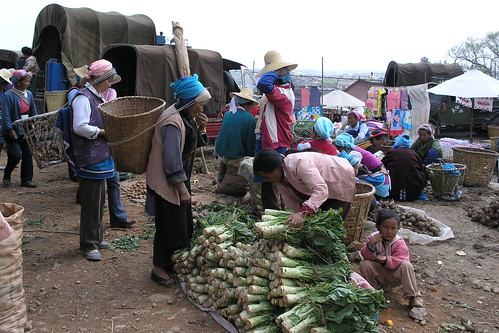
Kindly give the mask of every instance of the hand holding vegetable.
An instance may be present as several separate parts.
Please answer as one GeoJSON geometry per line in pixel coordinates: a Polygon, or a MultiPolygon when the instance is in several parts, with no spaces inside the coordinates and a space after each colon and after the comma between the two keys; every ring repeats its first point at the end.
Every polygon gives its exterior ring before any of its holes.
{"type": "Polygon", "coordinates": [[[299,212],[289,215],[289,216],[286,221],[286,224],[288,224],[292,227],[290,228],[299,228],[305,219],[306,217],[306,212],[299,212]]]}

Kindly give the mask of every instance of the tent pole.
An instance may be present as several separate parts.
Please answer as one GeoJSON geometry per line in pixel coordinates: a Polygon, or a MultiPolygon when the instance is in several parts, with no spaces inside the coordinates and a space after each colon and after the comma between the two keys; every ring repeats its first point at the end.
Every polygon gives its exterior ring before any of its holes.
{"type": "Polygon", "coordinates": [[[473,131],[474,113],[474,98],[471,98],[472,104],[471,108],[471,112],[470,131],[470,143],[472,143],[473,139],[473,131]]]}
{"type": "Polygon", "coordinates": [[[321,71],[322,69],[321,76],[321,107],[323,107],[323,103],[324,89],[324,66],[323,57],[321,57],[321,71]]]}

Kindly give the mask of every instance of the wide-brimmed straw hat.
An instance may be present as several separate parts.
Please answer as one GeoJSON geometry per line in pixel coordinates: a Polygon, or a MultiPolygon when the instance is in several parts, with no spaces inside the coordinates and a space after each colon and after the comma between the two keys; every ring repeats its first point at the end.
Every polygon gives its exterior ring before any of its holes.
{"type": "Polygon", "coordinates": [[[242,88],[240,92],[232,92],[230,93],[230,97],[239,96],[237,97],[243,98],[252,102],[256,104],[258,104],[258,101],[254,99],[252,89],[248,88],[242,88]]]}
{"type": "Polygon", "coordinates": [[[0,69],[0,77],[4,80],[10,84],[12,84],[12,81],[11,83],[10,79],[12,75],[12,74],[8,69],[4,68],[0,69]]]}
{"type": "Polygon", "coordinates": [[[279,52],[273,50],[268,52],[267,52],[264,57],[265,66],[264,66],[256,76],[259,77],[263,74],[268,72],[277,70],[281,68],[288,67],[290,71],[291,70],[295,69],[298,65],[297,64],[283,61],[281,56],[279,52]]]}

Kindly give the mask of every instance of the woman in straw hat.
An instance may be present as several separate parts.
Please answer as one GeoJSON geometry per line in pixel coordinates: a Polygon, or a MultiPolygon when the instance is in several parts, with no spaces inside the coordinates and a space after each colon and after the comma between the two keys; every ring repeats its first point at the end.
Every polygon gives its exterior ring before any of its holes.
{"type": "Polygon", "coordinates": [[[104,100],[102,95],[118,77],[116,71],[108,60],[101,59],[92,63],[87,71],[85,87],[79,90],[71,103],[70,118],[72,118],[71,129],[75,171],[79,180],[79,188],[81,195],[80,235],[80,247],[87,259],[93,261],[101,260],[100,249],[109,247],[109,243],[103,241],[103,227],[102,220],[105,202],[106,180],[115,176],[114,162],[105,136],[106,134],[98,107],[104,100]]]}
{"type": "Polygon", "coordinates": [[[147,191],[146,206],[146,211],[150,216],[154,216],[156,228],[153,251],[153,268],[151,272],[151,279],[161,285],[168,287],[175,285],[176,281],[173,275],[173,262],[171,257],[175,251],[189,245],[193,230],[193,222],[191,205],[190,182],[195,152],[198,147],[205,145],[208,141],[205,128],[208,118],[202,111],[211,98],[210,92],[198,81],[198,77],[195,73],[192,77],[183,77],[170,85],[174,90],[174,97],[179,101],[165,110],[159,117],[154,130],[146,174],[147,191]]]}
{"type": "Polygon", "coordinates": [[[229,105],[229,109],[224,115],[223,122],[215,144],[215,152],[219,155],[220,159],[219,173],[217,180],[218,185],[222,182],[227,171],[227,167],[226,163],[228,159],[241,159],[246,156],[254,156],[255,148],[255,133],[256,121],[250,112],[253,106],[258,105],[258,103],[253,97],[253,91],[249,88],[244,88],[239,92],[230,92],[232,99],[229,105]]]}
{"type": "MultiPolygon", "coordinates": [[[[293,141],[293,136],[291,132],[291,126],[294,120],[293,113],[295,97],[291,83],[291,77],[290,72],[299,65],[283,61],[281,55],[276,51],[268,51],[264,57],[265,65],[256,76],[261,76],[257,85],[258,89],[265,94],[261,101],[259,118],[256,131],[257,135],[257,141],[256,152],[264,148],[274,149],[279,153],[284,153],[291,145],[293,141]]],[[[280,209],[279,201],[274,192],[272,184],[262,179],[255,178],[256,181],[262,181],[262,202],[264,208],[280,209]]]]}
{"type": "Polygon", "coordinates": [[[24,132],[21,126],[14,123],[15,121],[37,115],[37,111],[33,95],[28,89],[32,75],[24,70],[15,70],[10,79],[14,87],[6,93],[4,95],[1,102],[2,122],[1,131],[7,143],[7,149],[8,159],[6,167],[4,171],[3,187],[11,187],[11,174],[21,160],[21,186],[33,188],[37,185],[32,182],[33,176],[33,168],[32,153],[27,141],[24,137],[24,132]]]}

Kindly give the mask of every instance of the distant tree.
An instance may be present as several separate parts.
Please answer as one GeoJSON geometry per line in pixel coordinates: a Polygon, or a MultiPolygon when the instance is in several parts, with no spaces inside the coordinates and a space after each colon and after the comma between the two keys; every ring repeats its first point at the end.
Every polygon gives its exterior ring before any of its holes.
{"type": "Polygon", "coordinates": [[[498,79],[499,55],[499,31],[496,32],[488,32],[484,38],[477,38],[477,39],[469,37],[465,42],[460,45],[451,48],[448,53],[450,57],[464,69],[477,69],[498,79]]]}
{"type": "Polygon", "coordinates": [[[423,63],[430,63],[430,61],[428,57],[424,56],[422,58],[421,56],[420,62],[423,63]]]}

